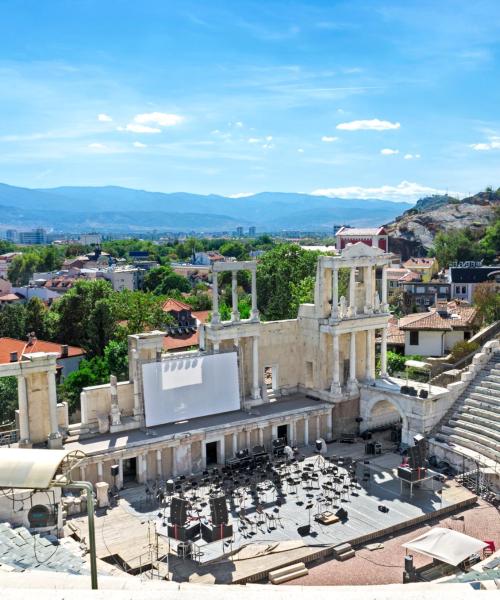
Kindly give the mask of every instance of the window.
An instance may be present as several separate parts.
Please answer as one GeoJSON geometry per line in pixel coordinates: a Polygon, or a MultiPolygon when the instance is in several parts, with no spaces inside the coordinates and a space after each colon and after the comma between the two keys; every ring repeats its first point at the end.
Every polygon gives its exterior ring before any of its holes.
{"type": "Polygon", "coordinates": [[[469,340],[471,337],[471,332],[469,331],[464,331],[464,340],[469,340]]]}
{"type": "Polygon", "coordinates": [[[465,296],[466,292],[466,286],[462,286],[462,294],[464,294],[465,296]]]}
{"type": "Polygon", "coordinates": [[[410,345],[415,346],[419,345],[419,332],[417,331],[410,331],[410,342],[409,340],[410,345]]]}
{"type": "Polygon", "coordinates": [[[456,294],[460,294],[460,286],[455,286],[455,292],[456,294]]]}

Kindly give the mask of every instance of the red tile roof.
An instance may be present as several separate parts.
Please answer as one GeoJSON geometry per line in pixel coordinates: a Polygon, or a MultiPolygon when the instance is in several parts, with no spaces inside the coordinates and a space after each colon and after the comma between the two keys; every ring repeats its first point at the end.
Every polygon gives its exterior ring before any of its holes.
{"type": "Polygon", "coordinates": [[[196,311],[191,313],[193,317],[194,317],[199,321],[202,323],[207,323],[208,321],[209,315],[211,314],[211,310],[206,310],[202,311],[196,311]]]}
{"type": "MultiPolygon", "coordinates": [[[[61,344],[39,340],[36,339],[30,346],[27,341],[10,338],[0,338],[0,364],[9,363],[10,361],[10,352],[17,352],[20,360],[22,354],[25,354],[39,352],[53,352],[58,353],[59,357],[57,358],[61,358],[61,344]]],[[[68,357],[80,356],[85,355],[85,351],[79,347],[68,346],[68,357]]]]}
{"type": "Polygon", "coordinates": [[[188,310],[191,311],[192,307],[188,304],[178,300],[172,298],[168,298],[165,302],[162,307],[163,311],[167,312],[174,311],[188,310]]]}
{"type": "Polygon", "coordinates": [[[166,335],[163,340],[163,347],[166,351],[186,349],[199,344],[199,338],[198,331],[188,334],[178,335],[174,336],[166,335]]]}
{"type": "Polygon", "coordinates": [[[425,267],[429,268],[433,266],[435,262],[435,258],[411,258],[403,263],[403,266],[407,268],[412,268],[418,267],[422,268],[425,267]]]}
{"type": "Polygon", "coordinates": [[[0,302],[13,302],[21,300],[19,299],[21,298],[17,295],[13,293],[8,293],[1,296],[0,297],[0,302]]]}
{"type": "Polygon", "coordinates": [[[402,318],[399,321],[399,328],[403,330],[431,330],[450,331],[454,329],[459,329],[472,326],[477,316],[477,309],[473,306],[452,301],[447,303],[440,303],[439,309],[446,308],[449,316],[445,317],[441,316],[436,308],[432,308],[429,312],[412,314],[402,318]]]}
{"type": "Polygon", "coordinates": [[[373,228],[355,228],[341,227],[336,234],[337,235],[367,236],[388,235],[383,227],[373,228]]]}

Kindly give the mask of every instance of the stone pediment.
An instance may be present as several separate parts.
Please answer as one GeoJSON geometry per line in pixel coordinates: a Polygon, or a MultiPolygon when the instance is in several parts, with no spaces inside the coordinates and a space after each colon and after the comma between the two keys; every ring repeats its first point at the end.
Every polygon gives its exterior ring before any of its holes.
{"type": "Polygon", "coordinates": [[[345,248],[342,250],[341,257],[344,258],[379,257],[385,253],[382,249],[366,245],[365,243],[361,242],[357,242],[353,244],[347,244],[345,248]]]}

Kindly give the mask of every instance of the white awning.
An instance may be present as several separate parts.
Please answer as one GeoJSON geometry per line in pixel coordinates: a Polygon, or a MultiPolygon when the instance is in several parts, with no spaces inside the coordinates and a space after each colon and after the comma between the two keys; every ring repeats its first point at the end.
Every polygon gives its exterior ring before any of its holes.
{"type": "Polygon", "coordinates": [[[432,529],[428,532],[403,545],[407,549],[414,551],[455,566],[462,562],[473,554],[482,550],[488,545],[485,542],[451,529],[437,527],[432,529]]]}
{"type": "Polygon", "coordinates": [[[50,486],[60,465],[69,453],[65,450],[35,449],[11,448],[0,448],[0,488],[46,489],[50,486]]]}

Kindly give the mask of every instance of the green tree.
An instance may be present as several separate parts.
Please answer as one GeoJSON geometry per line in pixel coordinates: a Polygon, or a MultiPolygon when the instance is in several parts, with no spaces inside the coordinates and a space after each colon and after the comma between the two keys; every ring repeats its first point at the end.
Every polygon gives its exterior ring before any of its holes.
{"type": "Polygon", "coordinates": [[[35,271],[37,270],[40,263],[40,258],[38,254],[34,252],[27,252],[14,257],[8,268],[8,278],[14,286],[22,286],[27,284],[35,271]]]}
{"type": "Polygon", "coordinates": [[[150,291],[158,295],[167,295],[173,290],[177,290],[180,292],[189,292],[191,289],[191,285],[187,278],[174,272],[169,266],[161,266],[151,269],[147,274],[144,281],[144,288],[146,291],[150,291]]]}
{"type": "Polygon", "coordinates": [[[478,245],[470,236],[468,230],[457,230],[448,232],[439,232],[435,238],[433,247],[430,254],[436,257],[440,268],[447,267],[454,261],[462,261],[477,260],[480,256],[480,251],[478,245]]]}
{"type": "Polygon", "coordinates": [[[128,379],[128,345],[126,341],[110,341],[104,350],[104,358],[107,364],[109,373],[116,376],[121,381],[128,379]]]}
{"type": "Polygon", "coordinates": [[[316,264],[319,253],[305,250],[294,244],[280,244],[264,255],[258,265],[257,272],[257,283],[259,306],[261,313],[265,319],[270,320],[297,318],[297,304],[293,297],[293,285],[297,291],[297,286],[307,277],[314,277],[316,270],[316,264]]]}
{"type": "Polygon", "coordinates": [[[484,324],[490,324],[500,319],[500,296],[496,289],[496,284],[492,282],[478,284],[475,288],[473,296],[473,304],[477,307],[479,314],[482,319],[484,324]]]}
{"type": "Polygon", "coordinates": [[[219,252],[223,255],[229,257],[234,257],[238,260],[249,260],[249,254],[248,249],[244,243],[237,241],[228,241],[220,246],[219,252]]]}
{"type": "Polygon", "coordinates": [[[77,370],[69,374],[65,379],[62,385],[59,386],[58,395],[61,399],[68,402],[68,408],[70,415],[80,408],[80,393],[84,387],[92,386],[106,383],[109,379],[109,371],[108,366],[104,358],[100,357],[95,357],[89,360],[82,360],[77,370]]]}
{"type": "Polygon", "coordinates": [[[14,421],[15,415],[15,411],[18,407],[17,385],[17,381],[16,377],[4,377],[0,379],[0,424],[8,423],[14,421]]]}
{"type": "Polygon", "coordinates": [[[89,314],[87,334],[84,347],[89,350],[91,354],[98,355],[102,354],[106,346],[111,339],[115,331],[116,325],[112,310],[112,301],[108,298],[102,298],[96,301],[89,314]]]}
{"type": "Polygon", "coordinates": [[[127,290],[113,294],[113,313],[118,325],[116,335],[117,339],[126,340],[127,335],[139,333],[146,330],[161,329],[173,321],[172,317],[163,311],[162,307],[164,299],[157,296],[152,293],[142,292],[134,292],[127,290]]]}
{"type": "Polygon", "coordinates": [[[9,337],[24,340],[26,337],[28,330],[26,326],[26,311],[25,306],[19,303],[14,304],[8,304],[0,310],[0,337],[9,337]]]}
{"type": "Polygon", "coordinates": [[[36,336],[40,339],[46,340],[49,339],[47,324],[46,323],[48,311],[42,300],[37,297],[31,297],[25,305],[25,323],[26,331],[30,332],[34,332],[36,336]]]}

